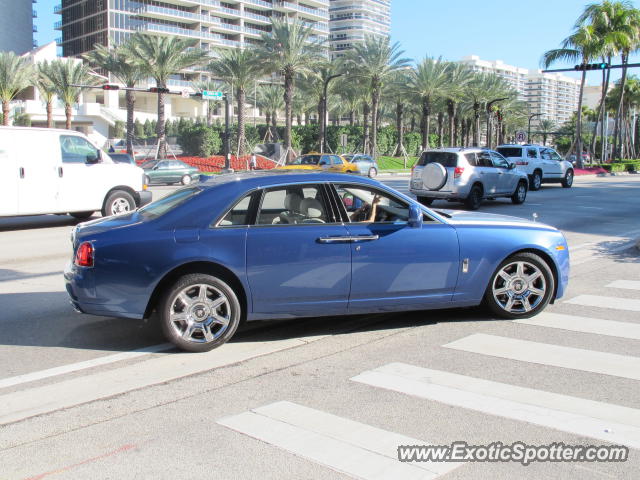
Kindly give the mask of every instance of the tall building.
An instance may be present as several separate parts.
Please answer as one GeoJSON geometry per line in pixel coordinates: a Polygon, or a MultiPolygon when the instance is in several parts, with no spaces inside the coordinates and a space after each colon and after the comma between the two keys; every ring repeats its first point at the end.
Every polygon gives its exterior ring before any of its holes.
{"type": "Polygon", "coordinates": [[[25,0],[0,0],[0,10],[2,13],[0,16],[0,51],[12,51],[19,55],[29,51],[34,47],[33,33],[34,29],[33,18],[37,16],[34,7],[35,0],[31,1],[25,0]]]}
{"type": "Polygon", "coordinates": [[[391,23],[391,0],[330,0],[329,12],[330,16],[330,42],[332,54],[339,57],[352,48],[354,43],[362,42],[366,35],[390,36],[391,23]]]}
{"type": "Polygon", "coordinates": [[[461,58],[460,62],[470,67],[473,71],[494,73],[508,81],[518,93],[520,99],[525,101],[529,104],[530,112],[540,114],[538,119],[549,119],[560,125],[568,121],[577,109],[581,80],[558,73],[543,73],[539,70],[529,70],[524,68],[508,65],[499,60],[493,61],[482,60],[478,56],[472,55],[461,58]]]}

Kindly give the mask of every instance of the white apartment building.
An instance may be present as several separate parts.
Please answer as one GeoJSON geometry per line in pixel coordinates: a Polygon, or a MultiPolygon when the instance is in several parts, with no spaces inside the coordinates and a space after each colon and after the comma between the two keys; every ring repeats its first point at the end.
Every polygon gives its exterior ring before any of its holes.
{"type": "Polygon", "coordinates": [[[34,47],[34,43],[33,34],[35,31],[33,20],[36,16],[35,5],[36,1],[20,0],[0,0],[0,51],[12,51],[18,55],[21,55],[34,47]]]}
{"type": "Polygon", "coordinates": [[[577,109],[580,89],[580,79],[573,78],[559,73],[543,73],[539,70],[530,70],[505,64],[501,60],[491,61],[481,60],[478,56],[473,55],[462,58],[460,62],[468,66],[475,71],[494,73],[506,79],[518,93],[520,99],[525,101],[529,104],[530,112],[540,114],[535,120],[549,119],[560,125],[568,121],[577,109]]]}
{"type": "Polygon", "coordinates": [[[340,56],[352,48],[353,44],[364,40],[365,35],[389,36],[391,25],[391,0],[330,0],[329,12],[330,16],[330,40],[331,50],[334,57],[340,56]]]}

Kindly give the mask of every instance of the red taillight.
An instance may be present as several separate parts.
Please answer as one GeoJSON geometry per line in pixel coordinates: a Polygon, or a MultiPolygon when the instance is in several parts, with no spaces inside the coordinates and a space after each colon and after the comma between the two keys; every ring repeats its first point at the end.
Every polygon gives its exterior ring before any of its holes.
{"type": "Polygon", "coordinates": [[[454,171],[454,178],[458,178],[462,175],[464,171],[464,167],[456,167],[454,171]]]}
{"type": "Polygon", "coordinates": [[[528,164],[528,162],[526,161],[519,161],[515,162],[516,164],[517,165],[527,166],[528,164]]]}
{"type": "Polygon", "coordinates": [[[85,242],[78,247],[75,258],[75,265],[82,267],[94,267],[94,249],[91,243],[85,242]]]}

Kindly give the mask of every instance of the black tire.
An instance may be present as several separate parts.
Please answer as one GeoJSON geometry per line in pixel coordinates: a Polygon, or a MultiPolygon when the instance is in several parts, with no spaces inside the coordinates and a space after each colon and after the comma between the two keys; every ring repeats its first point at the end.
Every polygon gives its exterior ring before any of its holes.
{"type": "Polygon", "coordinates": [[[565,188],[571,188],[573,183],[574,177],[574,171],[570,169],[566,172],[565,176],[562,181],[562,187],[565,188]]]}
{"type": "MultiPolygon", "coordinates": [[[[206,352],[223,345],[234,335],[241,321],[242,315],[241,305],[236,294],[228,284],[219,278],[206,274],[190,274],[182,277],[164,292],[160,303],[159,316],[163,332],[166,338],[177,347],[183,350],[191,352],[206,352]],[[213,301],[225,297],[226,303],[215,309],[215,314],[227,321],[226,326],[215,322],[208,325],[213,338],[209,342],[204,336],[204,331],[201,326],[199,332],[194,329],[188,330],[188,324],[180,325],[171,318],[172,312],[176,313],[174,306],[180,305],[184,302],[178,299],[178,294],[187,291],[200,292],[200,286],[206,286],[213,291],[207,293],[207,300],[213,301]],[[221,296],[214,298],[208,298],[209,294],[221,296]],[[184,334],[194,332],[185,340],[184,334]],[[183,336],[179,333],[184,325],[183,336]]],[[[204,322],[200,322],[200,326],[211,320],[209,306],[186,293],[189,298],[193,298],[195,302],[190,308],[190,318],[195,320],[197,315],[202,314],[204,322]],[[198,311],[199,308],[207,311],[198,311]]],[[[197,328],[199,322],[193,321],[197,328]]]]}
{"type": "Polygon", "coordinates": [[[106,198],[101,212],[103,216],[108,216],[128,213],[134,211],[136,208],[135,200],[131,194],[122,190],[117,190],[110,193],[106,198]]]}
{"type": "Polygon", "coordinates": [[[530,181],[529,190],[533,191],[537,191],[541,188],[542,184],[542,174],[540,170],[535,170],[533,174],[531,176],[530,181]]]}
{"type": "Polygon", "coordinates": [[[527,182],[523,180],[518,183],[518,184],[514,192],[511,197],[512,203],[515,204],[521,204],[525,202],[527,194],[527,182]]]}
{"type": "Polygon", "coordinates": [[[93,215],[94,211],[85,211],[81,212],[71,212],[68,214],[75,218],[80,220],[84,220],[89,218],[93,215]]]}
{"type": "Polygon", "coordinates": [[[466,207],[471,210],[476,210],[479,208],[482,201],[482,188],[478,185],[474,185],[471,190],[468,196],[464,201],[466,207]]]}
{"type": "Polygon", "coordinates": [[[524,252],[515,254],[504,260],[493,273],[485,292],[484,301],[492,313],[502,318],[512,319],[529,318],[539,313],[548,305],[555,291],[555,280],[550,267],[544,259],[533,253],[524,252]],[[498,274],[504,269],[516,268],[519,261],[529,266],[523,269],[523,276],[528,277],[536,269],[542,275],[528,285],[517,283],[520,277],[516,277],[510,285],[515,285],[514,288],[520,288],[524,289],[519,297],[526,297],[526,301],[531,309],[526,311],[524,302],[525,298],[519,299],[511,297],[514,302],[510,310],[506,310],[510,296],[506,293],[502,295],[494,295],[494,285],[498,290],[508,284],[506,280],[498,274]],[[543,295],[532,294],[529,288],[535,288],[541,291],[544,285],[543,295]],[[535,305],[531,305],[530,299],[534,300],[535,305]],[[501,302],[505,302],[504,307],[501,302]]]}
{"type": "Polygon", "coordinates": [[[183,185],[189,185],[192,181],[192,176],[187,174],[182,176],[181,181],[180,183],[183,185]]]}
{"type": "Polygon", "coordinates": [[[422,204],[422,205],[429,206],[433,203],[434,199],[429,197],[424,197],[420,196],[422,197],[417,197],[418,202],[422,204]]]}
{"type": "Polygon", "coordinates": [[[371,168],[370,169],[368,175],[371,178],[375,178],[377,175],[377,169],[373,167],[371,168]]]}
{"type": "Polygon", "coordinates": [[[147,175],[145,175],[144,178],[144,182],[146,185],[150,185],[151,184],[151,180],[149,176],[147,175]]]}

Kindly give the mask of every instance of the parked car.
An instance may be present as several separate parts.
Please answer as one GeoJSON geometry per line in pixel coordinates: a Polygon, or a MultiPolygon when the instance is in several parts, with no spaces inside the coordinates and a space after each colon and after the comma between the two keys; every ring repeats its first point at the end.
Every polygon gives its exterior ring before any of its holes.
{"type": "Polygon", "coordinates": [[[124,153],[108,153],[109,157],[116,163],[123,163],[127,164],[136,165],[137,167],[137,164],[131,155],[124,153]]]}
{"type": "Polygon", "coordinates": [[[470,209],[474,210],[478,209],[483,199],[494,199],[500,197],[509,197],[514,204],[521,204],[526,200],[528,185],[526,174],[517,170],[514,164],[509,162],[500,154],[491,150],[476,148],[447,148],[424,151],[413,169],[410,181],[410,190],[423,205],[429,205],[436,199],[462,202],[470,209]]]}
{"type": "Polygon", "coordinates": [[[547,147],[536,145],[500,145],[496,150],[509,160],[515,162],[518,170],[525,172],[529,178],[529,186],[530,190],[535,191],[540,189],[543,183],[561,183],[564,188],[571,188],[574,178],[574,171],[572,163],[563,159],[554,149],[547,147]]]}
{"type": "Polygon", "coordinates": [[[485,302],[496,316],[513,319],[531,317],[564,294],[568,282],[569,256],[566,240],[557,228],[517,218],[460,211],[437,212],[390,188],[366,177],[327,173],[300,173],[271,171],[219,175],[179,190],[129,215],[79,224],[72,232],[73,258],[63,273],[72,304],[81,313],[143,320],[156,311],[165,336],[178,347],[190,351],[207,351],[230,340],[241,321],[267,319],[469,307],[485,302]]]}
{"type": "Polygon", "coordinates": [[[379,170],[377,162],[370,155],[360,154],[342,154],[342,158],[347,162],[357,166],[357,173],[368,176],[371,178],[375,178],[379,170]]]}
{"type": "Polygon", "coordinates": [[[0,216],[48,214],[68,214],[81,219],[88,218],[96,211],[101,211],[103,216],[129,212],[151,201],[151,192],[147,192],[142,169],[132,165],[115,165],[109,156],[96,147],[83,135],[75,131],[38,128],[10,127],[0,127],[0,177],[3,181],[0,190],[0,216]]]}
{"type": "Polygon", "coordinates": [[[309,153],[298,157],[291,162],[276,169],[297,170],[321,170],[329,172],[354,173],[358,173],[358,167],[355,165],[348,162],[338,155],[315,153],[309,153]]]}
{"type": "MultiPolygon", "coordinates": [[[[583,164],[586,163],[591,163],[591,157],[589,153],[583,152],[582,155],[582,160],[583,164]]],[[[577,163],[577,158],[575,154],[572,154],[567,157],[567,161],[568,161],[575,167],[577,163]]]]}
{"type": "Polygon", "coordinates": [[[152,160],[141,165],[144,171],[147,184],[171,184],[180,183],[183,185],[188,185],[195,179],[200,178],[200,173],[198,169],[178,160],[152,160]]]}

